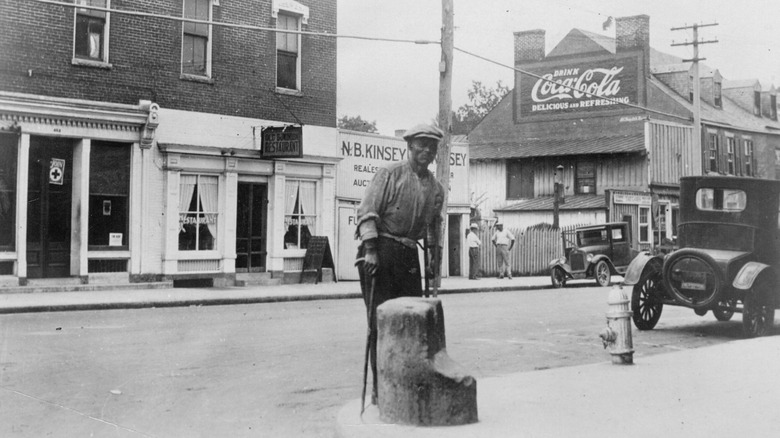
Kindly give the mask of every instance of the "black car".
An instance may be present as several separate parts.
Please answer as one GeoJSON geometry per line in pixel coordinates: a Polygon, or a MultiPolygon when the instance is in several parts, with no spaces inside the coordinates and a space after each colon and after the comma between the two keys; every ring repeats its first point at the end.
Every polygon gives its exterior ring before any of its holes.
{"type": "Polygon", "coordinates": [[[564,286],[568,279],[575,279],[594,278],[599,286],[610,286],[612,275],[623,274],[634,256],[634,252],[630,247],[630,237],[628,233],[628,224],[624,222],[613,222],[604,224],[576,228],[573,246],[567,245],[564,239],[565,256],[551,261],[549,266],[552,285],[557,288],[564,286]]]}
{"type": "Polygon", "coordinates": [[[632,261],[625,276],[624,284],[633,286],[631,302],[634,323],[639,330],[652,330],[660,318],[664,305],[684,306],[693,309],[696,314],[702,316],[711,311],[718,321],[727,321],[736,313],[742,313],[743,331],[747,337],[761,336],[770,331],[773,324],[775,309],[779,303],[777,289],[780,264],[780,226],[778,222],[778,209],[780,205],[780,181],[721,176],[682,177],[680,196],[680,222],[678,228],[678,249],[666,255],[640,254],[632,261]]]}

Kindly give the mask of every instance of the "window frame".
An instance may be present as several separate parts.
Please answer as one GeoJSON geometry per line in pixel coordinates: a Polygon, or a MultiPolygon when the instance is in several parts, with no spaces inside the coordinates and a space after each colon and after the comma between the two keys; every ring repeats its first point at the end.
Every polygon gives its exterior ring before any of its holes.
{"type": "Polygon", "coordinates": [[[754,155],[754,145],[752,139],[743,139],[744,155],[744,175],[749,176],[755,176],[754,155]]]}
{"type": "Polygon", "coordinates": [[[286,178],[285,183],[285,196],[283,228],[286,237],[282,239],[283,250],[306,250],[308,246],[303,246],[301,239],[302,231],[302,227],[306,226],[310,237],[316,235],[318,225],[322,219],[321,215],[316,207],[319,202],[319,195],[320,186],[317,180],[302,178],[286,178]],[[299,207],[297,214],[295,206],[300,206],[300,183],[313,183],[313,198],[314,206],[312,206],[313,213],[301,212],[299,207]],[[296,226],[296,239],[295,246],[288,247],[286,236],[290,226],[296,226]],[[293,204],[292,208],[288,208],[287,202],[291,201],[288,189],[290,183],[297,184],[296,198],[292,200],[293,204]]]}
{"type": "Polygon", "coordinates": [[[726,167],[726,173],[730,175],[736,175],[736,147],[735,138],[731,136],[726,136],[726,144],[726,160],[727,158],[726,167]]]}
{"type": "Polygon", "coordinates": [[[87,242],[89,251],[125,251],[129,249],[130,211],[130,202],[132,155],[132,146],[128,143],[93,141],[90,150],[90,171],[88,189],[88,217],[99,214],[92,210],[92,200],[100,198],[111,198],[107,213],[104,204],[106,199],[101,204],[101,214],[106,215],[124,214],[122,244],[113,246],[109,244],[105,245],[96,244],[92,240],[92,228],[94,224],[91,220],[87,235],[87,242]],[[123,190],[109,191],[93,191],[97,168],[93,164],[100,161],[96,156],[98,149],[103,148],[125,148],[126,162],[122,163],[124,168],[120,171],[112,168],[115,178],[125,175],[126,179],[123,183],[123,190]],[[123,198],[125,207],[121,210],[113,204],[113,199],[123,198]]]}
{"type": "Polygon", "coordinates": [[[652,221],[651,209],[650,206],[639,206],[638,219],[638,228],[639,232],[637,237],[639,243],[650,244],[653,238],[652,221]],[[645,237],[643,240],[643,228],[645,237]]]}
{"type": "Polygon", "coordinates": [[[714,82],[714,105],[718,108],[722,108],[722,86],[721,82],[714,82]]]}
{"type": "MultiPolygon", "coordinates": [[[[209,24],[186,22],[182,22],[181,31],[180,75],[181,79],[208,80],[212,79],[212,58],[213,26],[209,24]],[[204,57],[204,70],[201,74],[186,68],[187,64],[185,60],[186,48],[188,38],[205,38],[204,57]],[[203,29],[199,26],[205,26],[203,29]]],[[[182,18],[202,19],[196,16],[192,17],[188,16],[188,4],[194,2],[197,15],[199,2],[204,2],[207,9],[206,20],[211,22],[213,17],[213,0],[182,0],[182,18]]]]}
{"type": "MultiPolygon", "coordinates": [[[[276,91],[283,93],[301,93],[301,84],[302,44],[301,34],[297,33],[276,32],[275,49],[276,73],[275,81],[276,91]],[[295,56],[295,85],[293,89],[284,84],[280,84],[280,57],[290,57],[295,56]],[[280,49],[280,44],[288,47],[291,40],[295,40],[295,51],[286,50],[280,49]]],[[[276,29],[294,30],[300,32],[303,20],[301,15],[288,12],[279,11],[277,15],[276,29]],[[289,20],[294,20],[295,27],[279,27],[289,22],[289,20]]]]}
{"type": "MultiPolygon", "coordinates": [[[[108,9],[111,7],[111,0],[75,0],[74,15],[73,33],[72,64],[100,67],[110,67],[109,58],[110,23],[111,13],[92,9],[88,9],[80,6],[87,6],[102,7],[108,9]],[[102,20],[103,25],[99,47],[100,53],[98,57],[93,57],[78,53],[78,47],[81,41],[79,37],[80,17],[88,17],[89,21],[96,20],[102,20]],[[104,3],[103,5],[94,3],[104,3]]],[[[87,35],[87,45],[89,41],[89,35],[87,35]]]]}
{"type": "Polygon", "coordinates": [[[708,163],[707,170],[710,172],[719,172],[719,162],[720,150],[719,137],[717,133],[710,133],[709,136],[710,141],[709,150],[708,163]]]}
{"type": "Polygon", "coordinates": [[[596,163],[593,161],[579,161],[576,163],[575,176],[575,194],[597,194],[597,174],[596,163]],[[589,166],[592,171],[592,176],[582,176],[581,173],[586,171],[589,166]],[[585,186],[591,186],[593,190],[584,191],[581,189],[585,186]],[[592,184],[582,184],[582,181],[592,181],[592,184]]]}
{"type": "Polygon", "coordinates": [[[187,176],[195,176],[195,186],[188,205],[185,207],[178,205],[179,234],[177,238],[177,250],[180,252],[195,253],[204,253],[218,251],[220,243],[219,235],[222,220],[222,215],[219,208],[221,192],[220,188],[222,183],[220,175],[212,173],[202,173],[182,172],[179,181],[179,185],[180,197],[182,188],[182,177],[187,176]],[[209,232],[212,236],[212,243],[211,248],[200,248],[201,244],[200,235],[200,225],[205,225],[208,227],[208,218],[201,224],[196,221],[195,234],[196,232],[194,247],[182,249],[182,234],[184,230],[186,219],[192,213],[198,219],[201,215],[205,218],[209,215],[214,216],[214,233],[209,228],[209,232]],[[217,191],[216,189],[215,210],[206,211],[200,194],[201,178],[211,178],[216,181],[217,191]],[[196,197],[196,209],[193,211],[189,209],[192,202],[192,197],[196,197]]]}

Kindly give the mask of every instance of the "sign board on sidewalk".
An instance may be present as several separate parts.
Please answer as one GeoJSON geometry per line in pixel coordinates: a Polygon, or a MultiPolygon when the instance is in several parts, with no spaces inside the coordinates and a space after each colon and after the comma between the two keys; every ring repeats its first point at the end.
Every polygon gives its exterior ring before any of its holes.
{"type": "Polygon", "coordinates": [[[301,277],[301,282],[308,283],[312,282],[316,283],[322,280],[322,267],[335,269],[334,263],[327,236],[312,236],[309,240],[307,250],[304,257],[302,272],[301,277]]]}

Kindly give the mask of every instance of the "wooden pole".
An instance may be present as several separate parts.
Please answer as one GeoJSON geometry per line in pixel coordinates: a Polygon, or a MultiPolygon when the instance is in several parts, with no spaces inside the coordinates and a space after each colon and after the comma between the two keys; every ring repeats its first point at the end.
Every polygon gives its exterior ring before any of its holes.
{"type": "MultiPolygon", "coordinates": [[[[442,0],[441,60],[439,66],[440,73],[438,125],[444,132],[444,137],[436,156],[436,177],[444,188],[444,196],[440,222],[439,247],[445,248],[447,216],[450,181],[450,165],[449,161],[451,137],[452,111],[452,100],[451,96],[453,61],[454,43],[454,0],[442,0]]],[[[435,261],[434,271],[435,275],[433,297],[437,295],[441,280],[442,250],[435,261]]]]}

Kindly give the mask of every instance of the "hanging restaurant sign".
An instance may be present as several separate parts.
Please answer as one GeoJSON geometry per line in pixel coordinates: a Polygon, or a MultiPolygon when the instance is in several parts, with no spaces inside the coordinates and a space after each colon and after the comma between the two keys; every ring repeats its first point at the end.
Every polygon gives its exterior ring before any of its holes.
{"type": "Polygon", "coordinates": [[[574,113],[626,109],[621,103],[638,104],[638,57],[611,57],[594,60],[549,63],[525,69],[542,78],[519,73],[519,92],[517,98],[518,118],[537,116],[547,116],[574,113]]]}
{"type": "Polygon", "coordinates": [[[284,127],[268,127],[263,129],[261,134],[262,138],[261,143],[261,158],[300,158],[303,156],[302,149],[302,126],[286,126],[284,127]]]}

